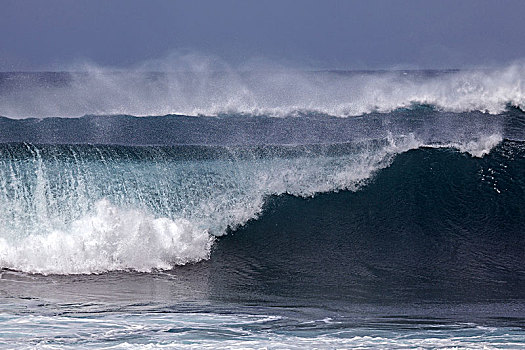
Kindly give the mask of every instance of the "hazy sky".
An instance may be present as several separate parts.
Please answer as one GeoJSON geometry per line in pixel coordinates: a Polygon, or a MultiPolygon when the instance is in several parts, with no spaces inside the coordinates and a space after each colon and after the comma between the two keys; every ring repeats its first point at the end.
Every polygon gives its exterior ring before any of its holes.
{"type": "Polygon", "coordinates": [[[236,67],[248,61],[265,60],[296,67],[321,69],[433,68],[448,68],[499,65],[525,58],[525,0],[441,0],[385,1],[278,0],[274,1],[224,0],[183,1],[137,0],[0,0],[0,71],[19,70],[66,69],[73,63],[88,61],[104,66],[125,67],[146,60],[161,58],[172,52],[189,51],[217,57],[236,67]]]}

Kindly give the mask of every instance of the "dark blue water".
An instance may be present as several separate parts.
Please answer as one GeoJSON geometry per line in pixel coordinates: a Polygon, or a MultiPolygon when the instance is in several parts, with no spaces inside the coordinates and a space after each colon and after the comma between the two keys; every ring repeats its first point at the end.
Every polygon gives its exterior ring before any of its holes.
{"type": "MultiPolygon", "coordinates": [[[[525,343],[525,116],[521,109],[520,68],[511,67],[499,72],[376,72],[288,74],[287,79],[263,78],[258,89],[224,91],[222,83],[251,88],[258,76],[227,76],[223,73],[204,83],[200,76],[106,74],[102,77],[89,74],[5,74],[0,77],[0,113],[10,118],[0,118],[0,345],[6,348],[58,347],[131,348],[153,347],[334,348],[521,348],[525,343]],[[247,97],[208,115],[131,116],[151,107],[150,95],[167,86],[179,98],[173,109],[196,106],[209,112],[211,107],[176,90],[185,83],[216,101],[233,96],[247,97]],[[77,110],[103,112],[76,118],[57,118],[77,110]],[[301,93],[281,94],[291,79],[301,93]],[[310,94],[330,84],[330,94],[310,94]],[[127,115],[112,115],[117,103],[127,115]],[[113,98],[103,100],[93,86],[113,98]],[[319,108],[311,108],[321,95],[325,97],[319,108]],[[331,87],[348,88],[357,84],[357,90],[340,91],[331,87]],[[270,90],[269,80],[277,83],[277,90],[270,90]],[[405,98],[420,91],[420,99],[405,98]],[[122,87],[123,80],[134,88],[122,87]]],[[[163,95],[153,101],[166,103],[175,97],[163,95]]]]}

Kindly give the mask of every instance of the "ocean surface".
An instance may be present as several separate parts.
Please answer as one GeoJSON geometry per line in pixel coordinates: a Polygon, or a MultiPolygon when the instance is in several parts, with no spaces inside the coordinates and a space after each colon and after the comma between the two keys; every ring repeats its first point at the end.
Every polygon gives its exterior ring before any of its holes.
{"type": "Polygon", "coordinates": [[[288,71],[240,72],[195,70],[186,72],[112,72],[108,71],[0,73],[0,348],[79,349],[261,348],[284,349],[324,348],[520,349],[525,345],[525,65],[515,65],[493,70],[439,71],[305,72],[288,71]]]}

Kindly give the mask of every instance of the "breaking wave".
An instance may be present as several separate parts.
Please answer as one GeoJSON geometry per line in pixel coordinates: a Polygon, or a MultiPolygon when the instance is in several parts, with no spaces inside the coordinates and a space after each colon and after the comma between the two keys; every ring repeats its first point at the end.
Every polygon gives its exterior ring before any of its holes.
{"type": "Polygon", "coordinates": [[[499,135],[489,135],[485,138],[454,144],[427,144],[411,136],[390,136],[385,139],[351,144],[250,147],[145,147],[61,145],[38,146],[26,144],[3,145],[0,150],[0,267],[34,273],[56,274],[98,273],[116,270],[149,271],[167,269],[209,258],[214,239],[260,216],[268,197],[286,194],[310,198],[318,193],[344,190],[357,191],[371,181],[377,172],[389,166],[398,154],[423,147],[455,148],[474,157],[483,157],[503,141],[499,135]]]}

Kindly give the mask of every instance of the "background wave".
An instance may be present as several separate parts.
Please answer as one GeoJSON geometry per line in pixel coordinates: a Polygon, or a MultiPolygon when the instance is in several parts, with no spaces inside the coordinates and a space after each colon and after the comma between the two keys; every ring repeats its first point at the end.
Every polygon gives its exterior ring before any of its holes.
{"type": "Polygon", "coordinates": [[[118,72],[99,67],[87,66],[81,67],[82,73],[0,73],[0,115],[13,118],[28,117],[69,117],[89,114],[106,115],[122,114],[140,116],[175,114],[191,116],[201,115],[242,114],[280,116],[296,115],[307,112],[342,117],[360,115],[373,112],[388,112],[421,104],[434,106],[440,110],[454,112],[479,111],[496,114],[504,111],[507,105],[523,108],[525,104],[523,81],[525,77],[525,65],[521,63],[498,69],[486,70],[452,71],[307,72],[288,70],[267,70],[260,72],[237,72],[203,58],[184,58],[172,64],[160,67],[162,71],[171,73],[147,72],[151,67],[118,72]]]}

